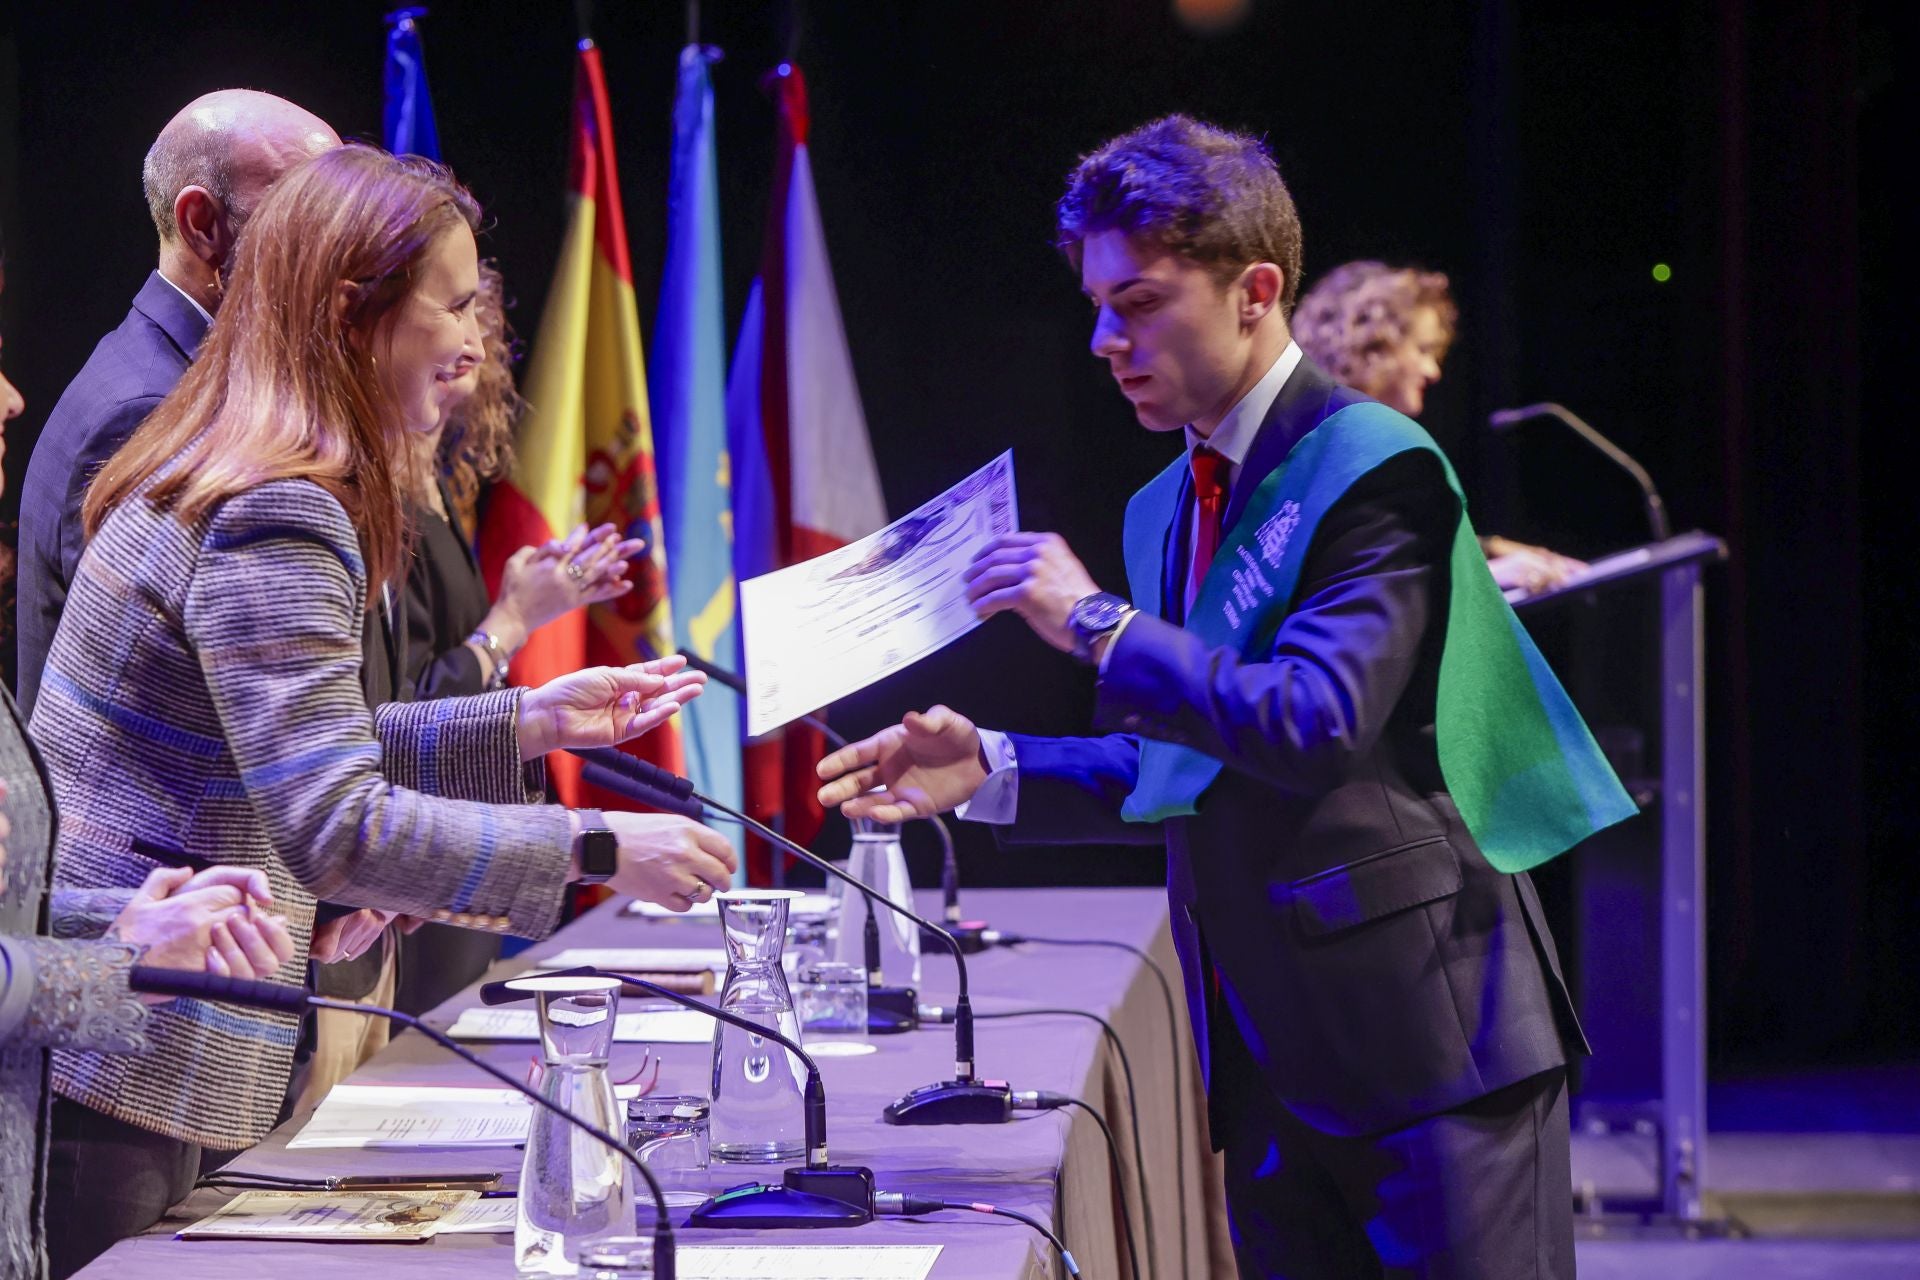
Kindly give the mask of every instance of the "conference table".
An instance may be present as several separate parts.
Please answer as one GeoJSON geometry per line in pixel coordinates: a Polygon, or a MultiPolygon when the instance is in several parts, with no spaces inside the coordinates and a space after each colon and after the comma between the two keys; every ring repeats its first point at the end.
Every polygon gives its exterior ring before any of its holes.
{"type": "MultiPolygon", "coordinates": [[[[1144,1242],[1150,1216],[1153,1239],[1138,1268],[1142,1278],[1229,1277],[1233,1274],[1217,1160],[1208,1150],[1203,1101],[1161,889],[968,890],[964,911],[1003,931],[1051,938],[1108,940],[1144,950],[1168,976],[1175,1026],[1155,972],[1132,953],[1107,946],[1028,945],[990,949],[968,958],[974,1004],[980,1014],[1061,1008],[1095,1013],[1110,1022],[1130,1061],[1147,1176],[1147,1213],[1142,1213],[1124,1071],[1099,1023],[1082,1016],[982,1017],[976,1033],[981,1077],[1084,1098],[1108,1118],[1120,1148],[1135,1238],[1144,1242]]],[[[862,1057],[822,1057],[832,1160],[872,1167],[879,1190],[993,1203],[1034,1217],[1063,1238],[1088,1280],[1130,1275],[1106,1144],[1093,1120],[1078,1108],[1019,1113],[1002,1125],[902,1127],[883,1123],[882,1107],[910,1088],[952,1077],[953,1027],[931,1024],[909,1033],[871,1038],[877,1051],[862,1057]]],[[[513,1275],[512,1235],[443,1235],[421,1244],[175,1239],[174,1232],[225,1204],[230,1194],[200,1188],[146,1235],[123,1241],[80,1273],[86,1280],[334,1278],[399,1275],[469,1279],[513,1275]]],[[[681,1247],[711,1244],[940,1244],[935,1280],[1037,1280],[1066,1274],[1047,1241],[1021,1223],[995,1216],[950,1210],[918,1218],[881,1218],[852,1230],[676,1231],[681,1247]]],[[[521,1152],[511,1147],[448,1151],[288,1149],[308,1116],[296,1115],[228,1167],[283,1177],[500,1170],[517,1181],[521,1152]]],[[[615,899],[585,914],[540,944],[492,967],[488,980],[517,973],[566,948],[721,947],[718,920],[640,918],[615,899]]],[[[350,1079],[355,1084],[494,1086],[493,1082],[417,1033],[401,1034],[350,1079]]],[[[650,1051],[661,1063],[657,1092],[706,1094],[711,1070],[709,1046],[615,1044],[611,1074],[624,1080],[650,1051]]],[[[953,962],[931,950],[923,958],[921,1001],[950,1005],[956,990],[953,962]]],[[[521,1077],[537,1047],[523,1042],[468,1045],[489,1061],[521,1077]]],[[[712,1189],[779,1179],[780,1166],[715,1164],[712,1189]]],[[[479,1000],[471,987],[425,1019],[442,1030],[479,1000]]],[[[920,895],[924,915],[938,911],[936,896],[920,895]]]]}

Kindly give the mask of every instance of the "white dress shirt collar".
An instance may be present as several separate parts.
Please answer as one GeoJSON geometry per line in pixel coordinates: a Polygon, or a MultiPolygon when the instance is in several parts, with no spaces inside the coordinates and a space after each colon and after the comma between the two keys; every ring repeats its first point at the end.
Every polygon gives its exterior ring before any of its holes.
{"type": "Polygon", "coordinates": [[[1259,429],[1281,390],[1301,361],[1303,354],[1297,344],[1291,340],[1259,381],[1228,411],[1210,437],[1201,438],[1190,425],[1185,428],[1188,452],[1204,443],[1226,458],[1235,475],[1246,458],[1259,429]]]}
{"type": "Polygon", "coordinates": [[[201,303],[185,290],[162,273],[156,270],[156,274],[186,300],[210,327],[213,321],[212,315],[201,303]]]}

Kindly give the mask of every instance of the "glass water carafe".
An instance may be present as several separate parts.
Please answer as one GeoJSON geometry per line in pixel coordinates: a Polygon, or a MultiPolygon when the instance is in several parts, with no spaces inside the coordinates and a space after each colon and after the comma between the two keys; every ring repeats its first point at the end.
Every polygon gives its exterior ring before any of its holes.
{"type": "MultiPolygon", "coordinates": [[[[621,1155],[548,1110],[529,1103],[531,1114],[519,1189],[514,1244],[518,1277],[576,1276],[579,1250],[604,1239],[633,1236],[636,1229],[636,1173],[621,1155]]],[[[586,1123],[618,1137],[625,1122],[607,1070],[616,1024],[620,983],[614,979],[548,976],[513,980],[511,987],[536,999],[543,1069],[540,1093],[586,1123]]]]}
{"type": "MultiPolygon", "coordinates": [[[[851,820],[853,843],[847,873],[898,905],[912,910],[912,888],[898,826],[860,817],[851,820]]],[[[879,984],[896,987],[918,987],[921,978],[920,927],[882,906],[878,908],[879,958],[879,984]]],[[[831,891],[840,902],[839,929],[833,958],[846,963],[866,965],[865,935],[868,906],[866,895],[836,880],[831,891]]]]}
{"type": "MultiPolygon", "coordinates": [[[[804,1151],[803,1067],[798,1058],[775,1041],[716,1019],[714,1028],[710,1123],[710,1152],[712,1161],[738,1163],[798,1161],[804,1151]]],[[[791,890],[736,889],[715,894],[729,957],[720,1006],[800,1042],[802,1036],[783,965],[789,908],[802,894],[791,890]]]]}

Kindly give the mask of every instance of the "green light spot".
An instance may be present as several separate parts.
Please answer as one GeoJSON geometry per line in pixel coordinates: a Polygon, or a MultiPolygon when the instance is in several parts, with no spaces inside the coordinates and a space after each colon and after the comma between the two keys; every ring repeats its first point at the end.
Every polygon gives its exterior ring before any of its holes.
{"type": "Polygon", "coordinates": [[[1659,262],[1652,267],[1652,276],[1655,281],[1663,284],[1671,280],[1673,272],[1671,268],[1667,263],[1659,262]]]}

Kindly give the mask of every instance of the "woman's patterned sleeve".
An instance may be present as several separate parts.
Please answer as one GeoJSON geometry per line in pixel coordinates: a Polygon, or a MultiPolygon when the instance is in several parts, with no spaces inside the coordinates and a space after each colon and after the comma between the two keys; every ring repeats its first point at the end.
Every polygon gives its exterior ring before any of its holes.
{"type": "Polygon", "coordinates": [[[146,1051],[146,1007],[128,987],[128,973],[138,954],[134,947],[117,942],[35,937],[24,938],[0,937],[0,1041],[12,1045],[133,1053],[146,1051]]]}
{"type": "Polygon", "coordinates": [[[107,887],[93,888],[57,886],[51,892],[49,931],[53,938],[94,940],[101,939],[130,902],[136,890],[128,887],[107,887]]]}

